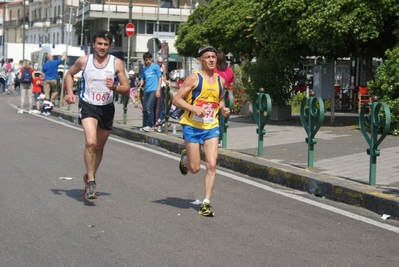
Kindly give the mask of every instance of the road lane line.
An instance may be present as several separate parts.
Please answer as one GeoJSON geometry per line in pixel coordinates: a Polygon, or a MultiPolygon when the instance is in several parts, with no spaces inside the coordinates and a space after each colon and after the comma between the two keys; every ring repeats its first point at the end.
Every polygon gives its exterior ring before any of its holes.
{"type": "MultiPolygon", "coordinates": [[[[399,228],[394,226],[376,221],[363,216],[359,215],[334,207],[303,197],[294,194],[288,193],[254,181],[249,180],[240,176],[226,172],[221,170],[217,170],[217,174],[222,175],[231,179],[256,187],[273,193],[317,207],[326,210],[333,212],[337,214],[375,226],[389,231],[394,232],[399,234],[399,228]]],[[[135,141],[129,141],[111,136],[108,139],[121,143],[143,150],[168,158],[178,161],[180,160],[180,157],[169,154],[166,152],[159,151],[152,148],[146,147],[141,144],[137,144],[133,143],[135,141]]],[[[74,125],[70,125],[63,122],[64,121],[51,120],[52,121],[77,130],[83,131],[81,127],[77,127],[74,125]]],[[[201,168],[205,170],[205,166],[201,163],[201,168]]],[[[49,120],[49,118],[43,117],[49,120]]]]}

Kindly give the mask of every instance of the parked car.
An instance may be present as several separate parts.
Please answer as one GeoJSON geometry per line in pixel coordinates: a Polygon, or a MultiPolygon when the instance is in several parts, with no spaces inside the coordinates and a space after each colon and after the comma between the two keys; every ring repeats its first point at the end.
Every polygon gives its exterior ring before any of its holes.
{"type": "Polygon", "coordinates": [[[179,74],[178,70],[174,69],[176,70],[172,70],[169,74],[169,77],[171,81],[176,81],[179,76],[179,74]]]}
{"type": "Polygon", "coordinates": [[[169,77],[172,82],[173,80],[173,82],[178,80],[178,78],[183,78],[185,77],[181,77],[180,76],[182,73],[183,75],[184,76],[184,70],[182,69],[174,69],[176,70],[172,70],[169,74],[169,77]]]}

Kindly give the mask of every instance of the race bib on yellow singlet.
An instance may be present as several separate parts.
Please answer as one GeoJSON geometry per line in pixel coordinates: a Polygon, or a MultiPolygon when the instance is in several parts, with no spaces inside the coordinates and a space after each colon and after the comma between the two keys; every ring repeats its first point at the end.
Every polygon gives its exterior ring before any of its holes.
{"type": "Polygon", "coordinates": [[[200,117],[194,114],[193,116],[193,120],[205,123],[213,123],[216,110],[218,106],[218,103],[212,102],[208,102],[200,100],[199,99],[196,103],[196,106],[199,106],[204,108],[206,112],[206,114],[204,117],[200,117]]]}

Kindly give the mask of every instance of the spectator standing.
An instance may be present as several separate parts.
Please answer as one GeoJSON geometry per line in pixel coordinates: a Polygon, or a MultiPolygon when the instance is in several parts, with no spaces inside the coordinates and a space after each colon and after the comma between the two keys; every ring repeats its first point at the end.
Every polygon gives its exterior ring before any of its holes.
{"type": "Polygon", "coordinates": [[[20,87],[19,75],[20,70],[23,66],[24,65],[24,61],[22,60],[20,60],[18,66],[15,66],[15,75],[14,88],[16,89],[20,87]]]}
{"type": "Polygon", "coordinates": [[[64,61],[66,57],[66,53],[64,52],[61,57],[61,59],[54,60],[52,53],[47,55],[47,60],[43,66],[42,71],[44,74],[43,88],[46,100],[49,100],[54,104],[58,94],[57,86],[58,72],[58,66],[64,61]]]}
{"type": "Polygon", "coordinates": [[[34,114],[40,114],[41,112],[40,100],[39,97],[43,90],[43,78],[44,76],[42,72],[34,71],[34,78],[32,84],[32,88],[33,96],[36,102],[36,109],[31,112],[34,114]]]}
{"type": "Polygon", "coordinates": [[[155,109],[156,97],[161,97],[161,88],[162,76],[159,65],[153,63],[152,54],[148,52],[143,54],[143,59],[145,63],[145,67],[142,73],[140,82],[139,87],[142,87],[145,81],[143,106],[144,110],[145,120],[144,127],[139,129],[140,131],[147,132],[154,132],[154,113],[155,109]]]}
{"type": "Polygon", "coordinates": [[[3,92],[4,93],[6,93],[6,82],[7,78],[6,73],[6,68],[4,59],[1,59],[0,64],[0,85],[3,92]]]}
{"type": "Polygon", "coordinates": [[[143,71],[144,66],[143,65],[141,61],[139,59],[138,64],[138,75],[141,76],[143,71]]]}
{"type": "MultiPolygon", "coordinates": [[[[166,69],[164,64],[163,63],[163,59],[160,55],[157,59],[157,63],[160,68],[161,74],[162,74],[161,91],[165,90],[166,82],[166,69]]],[[[163,106],[162,99],[161,97],[157,97],[156,102],[156,111],[155,118],[157,122],[156,124],[155,127],[157,127],[158,121],[159,123],[162,119],[161,117],[163,112],[164,112],[163,106]]]]}
{"type": "Polygon", "coordinates": [[[26,60],[25,59],[24,65],[20,70],[19,74],[18,75],[18,79],[21,81],[20,86],[21,97],[20,100],[20,108],[17,113],[22,114],[24,110],[24,104],[26,96],[28,99],[28,113],[31,114],[32,112],[32,82],[34,78],[33,69],[31,66],[30,61],[26,60]]]}
{"type": "Polygon", "coordinates": [[[136,85],[136,79],[135,72],[132,70],[131,69],[128,73],[130,85],[130,99],[132,100],[132,104],[134,104],[136,101],[135,93],[136,85]]]}
{"type": "Polygon", "coordinates": [[[12,93],[16,95],[17,95],[17,93],[14,89],[15,74],[14,69],[13,59],[11,58],[10,58],[6,60],[7,79],[7,86],[8,90],[7,93],[12,93]]]}
{"type": "Polygon", "coordinates": [[[179,121],[182,126],[183,137],[185,144],[185,148],[181,152],[181,159],[179,165],[179,171],[186,176],[188,172],[195,173],[199,172],[201,161],[201,146],[205,157],[205,164],[206,168],[205,177],[205,196],[199,210],[199,214],[208,217],[213,217],[214,213],[211,209],[210,200],[216,180],[216,166],[218,154],[218,141],[219,131],[218,114],[220,111],[224,117],[229,116],[230,112],[229,108],[226,109],[222,93],[226,82],[218,74],[214,73],[217,59],[217,53],[216,49],[210,46],[203,46],[198,51],[198,60],[202,66],[201,70],[193,73],[188,76],[176,94],[173,99],[173,104],[177,107],[185,110],[182,119],[179,121]]]}
{"type": "MultiPolygon", "coordinates": [[[[234,73],[232,69],[227,63],[225,55],[221,50],[217,50],[217,62],[216,67],[214,70],[214,72],[220,75],[225,81],[226,86],[227,90],[233,90],[232,86],[234,83],[234,73]]],[[[219,139],[219,146],[223,138],[223,134],[224,128],[223,130],[224,121],[224,117],[219,115],[219,128],[220,132],[219,139]]]]}

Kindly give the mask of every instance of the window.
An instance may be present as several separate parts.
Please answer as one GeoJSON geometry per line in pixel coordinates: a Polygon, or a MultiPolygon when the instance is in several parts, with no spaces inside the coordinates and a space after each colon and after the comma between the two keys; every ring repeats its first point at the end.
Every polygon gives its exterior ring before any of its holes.
{"type": "Polygon", "coordinates": [[[117,33],[114,37],[115,43],[115,47],[121,47],[122,45],[122,35],[121,33],[117,33]]]}
{"type": "Polygon", "coordinates": [[[164,8],[179,8],[179,2],[182,0],[178,1],[180,0],[161,0],[160,2],[160,6],[164,8]]]}
{"type": "Polygon", "coordinates": [[[145,34],[145,24],[146,22],[142,20],[139,20],[138,23],[135,24],[138,25],[138,34],[145,34]]]}
{"type": "Polygon", "coordinates": [[[146,25],[146,34],[153,34],[154,32],[154,23],[152,22],[147,22],[146,25]]]}
{"type": "Polygon", "coordinates": [[[175,34],[177,34],[180,24],[175,24],[175,31],[174,29],[175,34]]]}
{"type": "Polygon", "coordinates": [[[165,23],[160,23],[159,26],[159,32],[169,32],[169,26],[170,26],[168,22],[167,24],[165,23]]]}
{"type": "MultiPolygon", "coordinates": [[[[138,34],[149,34],[147,35],[153,34],[156,29],[156,21],[149,21],[140,20],[133,22],[136,26],[137,35],[138,34]]],[[[177,31],[179,27],[179,23],[159,22],[159,32],[164,32],[177,33],[177,31]]]]}

